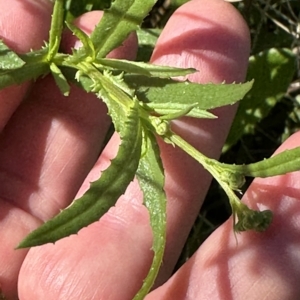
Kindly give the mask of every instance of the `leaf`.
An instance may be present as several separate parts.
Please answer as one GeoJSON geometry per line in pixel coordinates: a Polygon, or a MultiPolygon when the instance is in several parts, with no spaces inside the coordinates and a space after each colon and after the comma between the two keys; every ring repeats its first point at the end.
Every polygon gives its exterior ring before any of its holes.
{"type": "Polygon", "coordinates": [[[233,104],[244,97],[247,92],[251,89],[253,82],[248,82],[241,84],[202,84],[192,83],[188,81],[180,82],[170,79],[151,78],[139,75],[124,75],[124,79],[132,89],[136,89],[136,94],[138,99],[146,103],[150,102],[161,103],[175,103],[189,105],[195,105],[197,102],[197,108],[205,110],[227,105],[233,104]]]}
{"type": "Polygon", "coordinates": [[[139,43],[138,46],[138,51],[136,60],[139,61],[149,61],[151,57],[154,47],[156,44],[158,38],[162,31],[162,29],[158,28],[153,29],[145,28],[140,28],[136,31],[139,43]]]}
{"type": "Polygon", "coordinates": [[[117,82],[117,80],[111,74],[106,72],[102,74],[98,71],[98,78],[100,81],[101,88],[100,89],[98,95],[107,105],[109,112],[109,114],[112,118],[116,131],[120,131],[123,125],[125,119],[124,115],[129,107],[130,107],[135,100],[123,90],[124,88],[121,83],[117,82]]]}
{"type": "Polygon", "coordinates": [[[53,63],[50,63],[50,69],[52,73],[54,79],[61,92],[64,96],[68,96],[70,92],[70,87],[65,77],[62,73],[60,69],[53,63]]]}
{"type": "Polygon", "coordinates": [[[159,103],[151,102],[144,105],[144,106],[155,111],[155,113],[162,115],[170,115],[178,113],[180,117],[180,113],[181,113],[185,111],[188,113],[183,113],[181,116],[183,115],[191,117],[200,118],[208,118],[212,119],[217,118],[215,115],[205,110],[199,109],[196,102],[195,105],[194,105],[169,102],[167,103],[159,103]]]}
{"type": "Polygon", "coordinates": [[[141,153],[142,133],[141,125],[139,120],[138,109],[136,104],[130,110],[127,120],[124,126],[120,132],[122,142],[116,157],[112,160],[111,164],[102,174],[99,180],[92,183],[89,190],[79,199],[75,201],[72,205],[31,233],[19,244],[18,248],[23,248],[35,246],[57,241],[62,238],[76,233],[82,228],[94,222],[98,221],[101,216],[107,212],[109,208],[113,206],[117,200],[125,191],[128,185],[133,179],[138,166],[141,153]]]}
{"type": "Polygon", "coordinates": [[[164,186],[164,173],[159,153],[159,149],[154,135],[150,131],[145,131],[144,135],[142,155],[136,175],[144,196],[144,204],[148,209],[150,216],[150,221],[153,233],[153,244],[152,248],[154,252],[153,260],[148,274],[143,283],[141,288],[134,298],[134,300],[143,299],[147,294],[153,285],[158,273],[163,258],[166,240],[166,196],[163,188],[164,186]]]}
{"type": "Polygon", "coordinates": [[[19,84],[32,79],[36,80],[39,76],[47,74],[49,71],[49,65],[46,60],[46,56],[48,51],[46,47],[44,49],[36,51],[30,52],[24,55],[20,55],[21,58],[25,63],[21,68],[8,70],[0,70],[0,90],[11,85],[19,84]]]}
{"type": "Polygon", "coordinates": [[[131,32],[137,30],[144,18],[155,4],[157,0],[115,0],[109,9],[104,12],[104,15],[100,22],[96,27],[91,36],[91,39],[95,46],[98,58],[103,58],[110,52],[121,44],[131,32]]]}
{"type": "Polygon", "coordinates": [[[245,98],[246,101],[241,102],[223,150],[226,151],[240,139],[245,134],[250,134],[254,132],[256,124],[269,114],[270,110],[274,107],[278,100],[285,94],[295,72],[295,56],[290,49],[275,49],[273,48],[250,57],[247,78],[249,80],[254,78],[255,82],[252,89],[245,98]]]}
{"type": "Polygon", "coordinates": [[[149,76],[164,78],[168,78],[178,76],[184,76],[196,72],[196,70],[192,68],[185,68],[187,69],[173,67],[163,66],[140,62],[135,62],[126,60],[114,59],[109,59],[104,58],[100,59],[97,59],[97,63],[99,63],[104,66],[108,67],[114,70],[118,70],[133,74],[138,74],[151,77],[149,76]]]}
{"type": "Polygon", "coordinates": [[[3,40],[0,39],[0,73],[2,69],[3,70],[13,70],[21,68],[25,63],[17,54],[8,47],[7,47],[3,41],[3,40]]]}
{"type": "MultiPolygon", "coordinates": [[[[66,22],[67,27],[71,30],[74,35],[81,41],[85,51],[89,58],[90,57],[93,61],[95,58],[95,51],[94,46],[91,40],[87,34],[79,28],[70,23],[66,22]]],[[[72,56],[71,59],[72,61],[72,56]]]]}
{"type": "Polygon", "coordinates": [[[258,177],[262,177],[262,178],[266,177],[275,176],[292,172],[300,170],[300,147],[298,147],[293,149],[284,151],[272,157],[259,162],[246,165],[228,165],[222,164],[226,169],[230,169],[232,171],[238,172],[245,176],[258,177]]]}

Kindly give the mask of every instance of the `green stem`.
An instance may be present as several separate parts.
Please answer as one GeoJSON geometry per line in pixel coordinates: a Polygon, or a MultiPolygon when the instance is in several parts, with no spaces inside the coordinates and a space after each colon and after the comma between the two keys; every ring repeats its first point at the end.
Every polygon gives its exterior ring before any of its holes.
{"type": "Polygon", "coordinates": [[[169,140],[180,148],[196,160],[213,176],[223,189],[226,193],[229,198],[230,199],[234,199],[234,202],[238,203],[240,202],[238,198],[228,183],[221,178],[220,174],[222,171],[215,167],[218,162],[215,160],[207,157],[192,146],[179,136],[175,134],[171,133],[167,138],[169,140]]]}
{"type": "Polygon", "coordinates": [[[215,167],[219,163],[215,160],[207,157],[185,141],[179,136],[170,131],[169,130],[169,134],[165,138],[180,148],[200,163],[215,179],[220,185],[228,196],[233,213],[234,214],[241,209],[242,204],[239,199],[236,195],[231,186],[229,180],[229,184],[221,175],[223,170],[215,167]]]}
{"type": "Polygon", "coordinates": [[[200,152],[192,146],[179,136],[170,131],[166,136],[164,140],[169,141],[173,144],[174,144],[180,148],[192,157],[202,165],[219,183],[224,182],[221,180],[219,180],[220,175],[218,171],[216,170],[215,166],[216,160],[209,158],[200,152]]]}
{"type": "Polygon", "coordinates": [[[64,14],[64,0],[56,0],[54,4],[53,13],[51,21],[51,25],[49,35],[49,50],[47,58],[48,61],[52,61],[52,60],[57,53],[59,49],[61,38],[63,28],[64,14]]]}

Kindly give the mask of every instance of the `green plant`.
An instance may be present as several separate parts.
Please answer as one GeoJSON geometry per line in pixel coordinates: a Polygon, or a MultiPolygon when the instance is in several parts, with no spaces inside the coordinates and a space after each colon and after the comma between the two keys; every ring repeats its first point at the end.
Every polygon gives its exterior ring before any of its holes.
{"type": "Polygon", "coordinates": [[[43,49],[18,56],[2,42],[0,46],[1,63],[0,80],[0,88],[32,79],[51,73],[63,94],[67,96],[70,88],[68,82],[74,82],[88,92],[94,93],[106,103],[116,130],[120,135],[122,142],[117,155],[110,166],[82,197],[74,202],[71,206],[30,234],[18,247],[29,247],[55,241],[78,231],[83,227],[98,220],[116,201],[136,175],[144,195],[144,202],[148,209],[154,238],[153,243],[154,258],[150,271],[135,299],[142,299],[152,286],[162,261],[165,243],[166,219],[166,199],[164,191],[164,174],[156,141],[157,137],[180,148],[205,167],[219,183],[228,195],[235,219],[234,228],[236,232],[253,229],[261,231],[267,228],[272,218],[270,211],[253,211],[239,201],[236,193],[243,185],[245,176],[264,177],[277,175],[299,169],[299,147],[258,163],[247,165],[230,165],[220,163],[203,155],[172,131],[170,121],[183,116],[198,118],[215,118],[210,109],[234,103],[243,97],[251,88],[252,82],[241,84],[200,85],[187,82],[178,82],[169,78],[184,75],[196,71],[192,69],[180,69],[105,58],[108,53],[123,42],[129,33],[137,28],[156,1],[127,1],[115,0],[108,9],[90,37],[69,22],[66,24],[82,42],[83,47],[78,50],[74,49],[71,55],[58,52],[64,19],[68,19],[64,13],[65,1],[55,0],[49,41],[43,49]]]}

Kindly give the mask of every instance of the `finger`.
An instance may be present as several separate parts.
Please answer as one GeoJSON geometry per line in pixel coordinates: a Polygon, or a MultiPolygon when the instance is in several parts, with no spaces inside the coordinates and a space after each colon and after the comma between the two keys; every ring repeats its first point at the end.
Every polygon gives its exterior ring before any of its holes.
{"type": "MultiPolygon", "coordinates": [[[[91,94],[87,94],[73,86],[69,97],[63,97],[50,76],[43,79],[38,80],[26,98],[18,108],[6,126],[0,138],[0,175],[1,215],[0,238],[5,249],[5,256],[0,255],[0,265],[7,266],[2,273],[1,284],[6,296],[16,291],[16,279],[21,264],[27,251],[17,251],[13,250],[27,233],[35,228],[45,220],[51,218],[72,201],[84,179],[98,157],[104,137],[110,124],[106,108],[101,101],[91,94]]],[[[136,38],[132,35],[130,40],[124,44],[120,51],[115,51],[116,57],[123,55],[125,51],[133,54],[136,50],[136,38]]],[[[79,25],[89,24],[92,29],[101,16],[95,12],[78,20],[79,25]]]]}
{"type": "MultiPolygon", "coordinates": [[[[78,235],[63,239],[54,245],[48,245],[31,250],[23,266],[20,278],[25,278],[35,270],[28,285],[20,287],[22,295],[45,297],[50,295],[56,299],[78,297],[105,299],[131,299],[141,285],[150,265],[152,256],[151,247],[151,232],[149,226],[149,218],[145,208],[142,204],[141,193],[136,182],[133,182],[115,206],[99,221],[80,231],[78,235]],[[75,283],[76,289],[70,289],[70,282],[75,283]],[[39,286],[34,285],[35,281],[39,279],[39,286]],[[47,272],[44,268],[47,259],[47,272]]],[[[170,61],[165,51],[166,63],[174,66],[179,59],[186,63],[181,65],[197,67],[203,66],[202,72],[213,72],[209,69],[216,70],[215,77],[203,77],[193,80],[204,81],[242,80],[241,68],[244,75],[246,68],[249,44],[248,33],[242,20],[230,6],[220,1],[194,1],[184,6],[175,15],[175,22],[171,21],[168,35],[177,30],[178,24],[184,23],[185,30],[175,40],[179,42],[186,42],[181,47],[187,47],[186,51],[182,50],[182,55],[172,56],[173,52],[178,53],[178,43],[171,43],[166,34],[160,39],[158,47],[167,47],[170,54],[170,61]],[[203,33],[204,37],[209,34],[218,40],[215,45],[209,41],[208,37],[201,39],[203,33]],[[198,39],[202,40],[204,49],[195,51],[200,47],[198,39]],[[238,49],[230,43],[241,43],[238,49]],[[218,34],[226,34],[226,38],[220,38],[218,34]],[[239,73],[235,79],[231,74],[235,72],[239,73]],[[219,73],[223,66],[224,76],[219,73]]],[[[195,197],[200,191],[204,191],[209,183],[209,178],[194,163],[179,152],[164,148],[162,154],[167,171],[168,181],[166,189],[171,202],[168,208],[168,214],[174,214],[180,217],[180,209],[190,212],[192,220],[195,216],[201,201],[195,197]],[[176,168],[168,160],[169,154],[174,161],[181,160],[180,167],[176,168]],[[186,176],[192,177],[193,183],[197,180],[197,190],[186,180],[186,176]],[[203,174],[203,178],[200,189],[198,180],[203,174]],[[186,210],[185,206],[191,206],[190,210],[186,210]],[[185,162],[185,169],[181,168],[185,162]],[[171,205],[176,207],[173,211],[171,205]],[[179,169],[181,173],[176,175],[179,169]]],[[[220,151],[225,132],[224,128],[231,122],[227,120],[233,113],[228,109],[216,112],[221,116],[218,125],[222,127],[221,133],[209,123],[201,122],[194,124],[195,135],[187,134],[188,129],[188,122],[192,126],[191,120],[177,125],[177,129],[190,141],[200,148],[214,156],[220,151]],[[197,126],[202,126],[203,130],[199,130],[197,126]],[[197,140],[203,139],[202,144],[197,140]]],[[[115,134],[97,165],[98,171],[104,169],[117,151],[119,140],[115,134]]],[[[185,219],[180,225],[183,229],[178,231],[181,245],[189,225],[185,219]]],[[[172,224],[168,230],[168,243],[177,244],[170,236],[176,226],[172,224]]],[[[168,274],[177,252],[168,260],[167,256],[164,264],[168,265],[168,274]]],[[[159,49],[154,56],[153,61],[159,63],[159,49]]],[[[175,217],[171,216],[170,221],[175,223],[175,217]]],[[[95,175],[93,170],[89,179],[95,175]]]]}
{"type": "MultiPolygon", "coordinates": [[[[8,1],[4,0],[0,0],[0,5],[1,9],[0,16],[0,39],[3,39],[6,44],[15,51],[21,53],[27,52],[31,49],[39,49],[47,38],[49,29],[52,3],[46,0],[40,1],[34,1],[26,0],[22,1],[14,0],[8,1]]],[[[20,103],[29,87],[28,82],[20,85],[6,88],[6,89],[0,91],[0,101],[1,105],[0,112],[0,133],[13,113],[20,103]]]]}
{"type": "MultiPolygon", "coordinates": [[[[146,300],[159,299],[163,300],[172,299],[199,299],[260,299],[263,294],[265,299],[277,300],[282,299],[298,299],[300,294],[298,280],[300,273],[299,235],[300,231],[300,200],[299,183],[300,171],[263,179],[259,178],[255,179],[243,199],[251,208],[260,210],[269,209],[273,211],[274,217],[272,224],[265,232],[261,233],[250,231],[239,234],[237,245],[232,228],[233,222],[232,218],[210,236],[192,258],[162,287],[153,292],[146,300]]],[[[300,146],[300,131],[290,138],[278,149],[277,153],[300,146]]]]}
{"type": "MultiPolygon", "coordinates": [[[[50,1],[32,1],[26,0],[22,1],[12,0],[10,1],[0,0],[0,38],[10,47],[17,52],[22,53],[39,48],[43,45],[43,41],[47,39],[50,23],[51,7],[52,5],[50,1]]],[[[24,258],[26,251],[21,251],[11,260],[13,250],[15,246],[14,239],[15,232],[6,229],[7,227],[18,228],[17,235],[24,235],[23,229],[18,226],[18,218],[9,218],[7,213],[12,207],[7,203],[1,203],[0,218],[0,238],[1,248],[0,263],[1,267],[0,276],[0,287],[6,295],[12,298],[17,298],[16,290],[18,273],[21,262],[24,258]]],[[[15,110],[19,105],[28,89],[30,84],[26,83],[21,85],[7,88],[0,91],[0,132],[1,132],[15,110]]],[[[5,170],[2,170],[1,175],[5,175],[5,170]]],[[[13,213],[19,209],[14,208],[13,213]]],[[[31,226],[28,222],[27,227],[31,226]]],[[[1,183],[2,186],[6,183],[1,183]]]]}
{"type": "MultiPolygon", "coordinates": [[[[249,51],[249,34],[247,26],[242,18],[230,4],[219,1],[201,1],[191,1],[180,9],[177,12],[166,27],[158,43],[157,48],[153,55],[152,60],[154,64],[167,64],[179,67],[195,67],[199,72],[189,76],[189,80],[200,83],[240,82],[244,80],[248,63],[249,51]],[[195,23],[187,21],[192,18],[195,23]]],[[[189,156],[167,144],[160,142],[161,154],[166,174],[166,188],[168,199],[168,208],[167,212],[168,220],[167,244],[164,262],[158,283],[161,283],[169,277],[180,254],[183,246],[202,204],[211,180],[211,176],[189,156]]],[[[213,111],[218,116],[218,120],[205,120],[185,119],[173,122],[173,130],[180,135],[192,145],[206,155],[213,158],[218,158],[225,140],[237,106],[227,106],[213,111]]]]}

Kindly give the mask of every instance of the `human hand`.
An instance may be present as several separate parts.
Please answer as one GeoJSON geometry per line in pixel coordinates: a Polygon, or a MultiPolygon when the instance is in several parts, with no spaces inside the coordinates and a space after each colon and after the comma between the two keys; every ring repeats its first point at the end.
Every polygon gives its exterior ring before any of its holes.
{"type": "MultiPolygon", "coordinates": [[[[113,136],[99,160],[95,163],[110,122],[104,105],[92,95],[87,95],[73,86],[69,99],[61,96],[52,79],[47,77],[32,85],[28,84],[0,91],[0,128],[2,132],[0,139],[0,206],[0,240],[2,245],[0,259],[0,281],[3,292],[10,299],[58,299],[131,299],[140,287],[151,263],[151,233],[147,211],[142,204],[142,197],[136,181],[132,183],[126,193],[102,219],[74,235],[57,242],[28,250],[12,250],[25,235],[71,203],[80,187],[79,194],[83,192],[91,181],[107,166],[116,153],[119,141],[117,136],[113,136]],[[81,188],[82,180],[89,174],[81,188]]],[[[299,210],[297,206],[297,172],[285,176],[255,181],[245,198],[253,206],[260,202],[275,212],[274,222],[266,233],[247,232],[240,235],[237,247],[232,231],[232,225],[230,221],[216,231],[190,260],[163,286],[150,293],[146,299],[256,299],[266,294],[271,299],[296,299],[299,255],[291,246],[296,245],[298,231],[296,217],[299,210]]],[[[194,67],[201,72],[189,76],[190,80],[197,82],[243,81],[246,70],[249,52],[249,40],[247,28],[242,19],[230,5],[219,0],[194,0],[185,5],[172,17],[158,43],[152,58],[152,63],[184,67],[194,67]]],[[[161,144],[162,157],[166,173],[166,190],[168,197],[168,225],[166,254],[157,284],[165,282],[170,275],[201,205],[210,182],[210,176],[189,157],[169,145],[161,144]]],[[[8,2],[3,0],[0,5],[0,31],[7,43],[18,51],[27,51],[31,48],[39,48],[47,37],[51,14],[50,4],[45,1],[16,0],[8,2]]],[[[218,120],[192,120],[176,121],[174,127],[184,138],[210,157],[218,157],[235,111],[235,106],[217,109],[218,120]]],[[[136,46],[133,36],[124,47],[114,52],[114,57],[133,58],[136,46]]],[[[100,16],[94,13],[83,17],[77,22],[82,28],[91,30],[100,16]]],[[[297,145],[296,135],[282,147],[291,147],[297,145]]],[[[65,37],[64,44],[65,49],[75,41],[70,37],[65,37]]]]}

